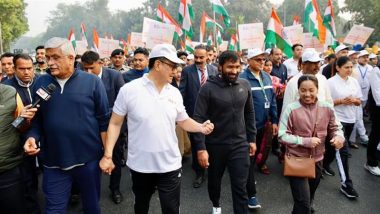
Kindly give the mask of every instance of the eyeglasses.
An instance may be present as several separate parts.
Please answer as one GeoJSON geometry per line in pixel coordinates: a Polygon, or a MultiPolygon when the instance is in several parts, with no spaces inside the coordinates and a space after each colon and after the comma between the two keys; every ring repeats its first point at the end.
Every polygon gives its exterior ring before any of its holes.
{"type": "Polygon", "coordinates": [[[178,65],[177,64],[173,64],[168,62],[162,61],[164,60],[158,60],[164,64],[168,65],[171,69],[172,70],[173,70],[177,69],[178,65]]]}
{"type": "Polygon", "coordinates": [[[257,58],[255,59],[256,58],[252,59],[258,62],[262,62],[266,60],[265,58],[257,58]]]}

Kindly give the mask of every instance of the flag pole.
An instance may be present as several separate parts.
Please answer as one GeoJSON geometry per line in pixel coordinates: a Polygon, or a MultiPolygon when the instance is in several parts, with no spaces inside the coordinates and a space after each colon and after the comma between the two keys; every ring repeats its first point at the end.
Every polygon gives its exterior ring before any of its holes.
{"type": "Polygon", "coordinates": [[[214,21],[213,30],[213,36],[214,38],[213,37],[215,47],[217,47],[216,40],[216,23],[215,14],[215,10],[213,10],[213,17],[214,21]]]}

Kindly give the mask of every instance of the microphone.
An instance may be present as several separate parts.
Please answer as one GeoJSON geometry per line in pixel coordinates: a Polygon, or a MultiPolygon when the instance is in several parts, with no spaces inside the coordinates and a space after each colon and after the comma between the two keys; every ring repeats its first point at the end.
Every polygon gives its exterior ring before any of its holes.
{"type": "MultiPolygon", "coordinates": [[[[30,108],[34,108],[43,101],[46,101],[50,99],[52,94],[56,90],[56,86],[52,83],[48,85],[47,89],[46,89],[43,87],[39,88],[36,92],[38,96],[37,100],[34,102],[30,108]]],[[[26,118],[19,116],[12,122],[12,126],[16,128],[20,128],[23,124],[26,118]]]]}

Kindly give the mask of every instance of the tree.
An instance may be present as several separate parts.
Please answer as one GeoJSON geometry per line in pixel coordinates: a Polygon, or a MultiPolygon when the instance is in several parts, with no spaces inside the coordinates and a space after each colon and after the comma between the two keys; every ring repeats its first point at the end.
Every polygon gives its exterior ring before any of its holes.
{"type": "Polygon", "coordinates": [[[350,23],[351,25],[355,23],[356,24],[364,24],[365,26],[375,28],[374,32],[371,36],[368,42],[368,43],[372,43],[380,40],[380,29],[377,27],[380,26],[380,13],[378,12],[380,9],[380,1],[378,0],[368,0],[364,1],[350,0],[345,0],[345,2],[346,6],[342,9],[344,10],[342,11],[349,12],[353,15],[352,19],[353,23],[350,23]]]}
{"type": "Polygon", "coordinates": [[[2,38],[3,46],[4,50],[9,51],[11,42],[15,41],[18,38],[23,34],[28,31],[27,19],[25,15],[25,9],[26,5],[23,0],[0,0],[0,18],[2,38]]]}

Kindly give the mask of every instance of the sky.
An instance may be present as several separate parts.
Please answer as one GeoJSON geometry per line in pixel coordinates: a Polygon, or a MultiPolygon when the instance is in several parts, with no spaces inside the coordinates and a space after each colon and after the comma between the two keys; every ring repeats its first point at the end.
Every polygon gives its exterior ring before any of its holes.
{"type": "MultiPolygon", "coordinates": [[[[88,0],[84,1],[74,0],[24,0],[28,4],[26,8],[26,15],[28,19],[29,31],[24,36],[35,36],[41,33],[46,31],[47,27],[47,21],[46,23],[47,18],[50,14],[51,11],[55,10],[58,4],[61,3],[71,4],[78,3],[82,4],[88,0]]],[[[142,3],[147,0],[109,0],[109,8],[113,11],[121,10],[128,11],[137,7],[142,6],[142,3]]],[[[279,5],[284,1],[282,0],[269,0],[274,4],[279,5]]],[[[344,0],[339,0],[340,7],[344,2],[344,0]]]]}

